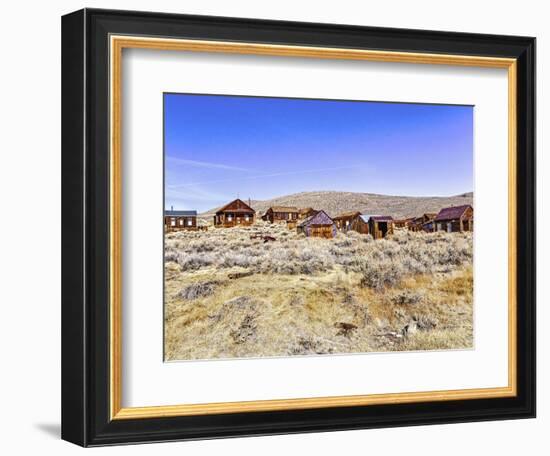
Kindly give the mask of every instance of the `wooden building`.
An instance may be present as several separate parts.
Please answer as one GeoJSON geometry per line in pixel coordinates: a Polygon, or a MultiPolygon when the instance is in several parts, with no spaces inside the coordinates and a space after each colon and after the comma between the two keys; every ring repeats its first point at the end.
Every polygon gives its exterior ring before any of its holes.
{"type": "Polygon", "coordinates": [[[370,216],[368,220],[369,228],[369,232],[373,237],[375,239],[380,239],[392,234],[393,234],[394,230],[393,223],[393,218],[390,216],[370,216]]]}
{"type": "Polygon", "coordinates": [[[297,225],[297,230],[309,237],[314,237],[333,238],[337,233],[336,225],[331,217],[320,209],[316,214],[309,217],[304,220],[297,225]]]}
{"type": "Polygon", "coordinates": [[[349,212],[346,212],[339,215],[333,218],[333,219],[336,224],[337,229],[341,231],[348,231],[353,229],[352,224],[355,219],[362,214],[358,211],[353,211],[349,212]]]}
{"type": "Polygon", "coordinates": [[[349,212],[341,214],[337,217],[334,218],[337,228],[341,231],[346,232],[351,230],[357,232],[361,234],[369,234],[369,220],[370,216],[361,214],[358,210],[354,212],[349,212]]]}
{"type": "Polygon", "coordinates": [[[369,221],[370,216],[368,215],[359,214],[358,216],[353,219],[351,224],[352,230],[353,230],[361,234],[370,234],[369,221]]]}
{"type": "Polygon", "coordinates": [[[214,217],[214,227],[224,227],[245,226],[252,225],[255,220],[255,210],[238,198],[218,210],[214,217]]]}
{"type": "Polygon", "coordinates": [[[434,213],[426,213],[421,216],[414,218],[409,225],[409,230],[417,232],[423,231],[426,232],[434,232],[434,220],[438,214],[434,213]]]}
{"type": "Polygon", "coordinates": [[[412,218],[398,219],[394,220],[394,228],[397,229],[410,229],[410,227],[415,218],[411,217],[412,218]]]}
{"type": "Polygon", "coordinates": [[[300,208],[298,211],[298,220],[304,220],[307,218],[317,214],[318,211],[310,207],[306,208],[300,208]]]}
{"type": "Polygon", "coordinates": [[[165,231],[168,232],[184,230],[197,230],[197,211],[193,210],[173,210],[173,208],[170,210],[166,210],[164,216],[164,221],[165,231]]]}
{"type": "Polygon", "coordinates": [[[463,205],[459,206],[453,206],[441,209],[441,210],[434,219],[434,227],[435,231],[458,232],[469,231],[473,231],[473,207],[470,205],[463,205]]]}
{"type": "Polygon", "coordinates": [[[262,219],[271,223],[293,223],[295,224],[298,219],[298,208],[289,206],[273,206],[268,208],[264,215],[263,214],[262,219]]]}

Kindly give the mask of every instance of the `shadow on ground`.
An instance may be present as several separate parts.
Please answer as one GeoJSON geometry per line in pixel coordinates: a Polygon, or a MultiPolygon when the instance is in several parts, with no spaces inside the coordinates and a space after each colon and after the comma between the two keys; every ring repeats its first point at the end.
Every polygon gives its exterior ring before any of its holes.
{"type": "Polygon", "coordinates": [[[61,427],[59,423],[37,423],[34,427],[53,438],[59,439],[61,435],[61,427]]]}

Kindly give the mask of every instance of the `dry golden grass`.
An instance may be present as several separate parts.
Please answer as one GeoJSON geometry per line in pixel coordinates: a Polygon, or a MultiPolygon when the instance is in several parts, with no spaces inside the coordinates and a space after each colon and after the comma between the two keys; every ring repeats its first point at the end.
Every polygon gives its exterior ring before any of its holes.
{"type": "Polygon", "coordinates": [[[332,240],[308,239],[280,227],[260,225],[252,228],[211,230],[205,233],[178,233],[167,235],[165,273],[165,359],[173,360],[302,355],[383,351],[456,349],[471,348],[473,343],[472,310],[473,277],[471,263],[471,236],[459,234],[401,234],[388,241],[372,241],[355,233],[332,240]],[[392,266],[392,280],[379,286],[375,265],[380,265],[382,271],[392,266]],[[250,239],[250,234],[258,230],[275,236],[278,241],[267,243],[250,239]],[[368,273],[371,277],[366,286],[364,278],[368,273]],[[242,272],[240,278],[228,278],[242,272]]]}

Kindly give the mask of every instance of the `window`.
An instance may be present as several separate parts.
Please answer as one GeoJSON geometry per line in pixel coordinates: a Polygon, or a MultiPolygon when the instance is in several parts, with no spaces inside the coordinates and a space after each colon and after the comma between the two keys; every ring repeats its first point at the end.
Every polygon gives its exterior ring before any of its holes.
{"type": "Polygon", "coordinates": [[[176,226],[176,222],[175,218],[171,218],[170,222],[171,226],[176,226]]]}
{"type": "Polygon", "coordinates": [[[230,223],[232,220],[232,215],[228,215],[227,218],[227,219],[230,223]]]}
{"type": "Polygon", "coordinates": [[[249,220],[249,215],[245,215],[245,221],[248,222],[249,220]]]}
{"type": "Polygon", "coordinates": [[[192,219],[188,219],[187,222],[187,226],[192,226],[192,219]]]}
{"type": "Polygon", "coordinates": [[[182,226],[184,224],[184,220],[182,219],[180,219],[179,222],[180,222],[180,226],[182,226]]]}
{"type": "Polygon", "coordinates": [[[349,220],[346,220],[345,224],[347,228],[349,225],[349,220]]]}

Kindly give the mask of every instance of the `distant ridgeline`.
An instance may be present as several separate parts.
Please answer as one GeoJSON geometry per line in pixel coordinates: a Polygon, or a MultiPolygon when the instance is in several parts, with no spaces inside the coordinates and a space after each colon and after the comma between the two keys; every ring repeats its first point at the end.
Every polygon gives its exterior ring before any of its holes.
{"type": "MultiPolygon", "coordinates": [[[[438,213],[442,208],[454,206],[473,205],[473,192],[464,193],[459,195],[447,197],[417,197],[397,196],[350,192],[321,191],[317,192],[305,192],[283,196],[267,200],[250,200],[250,207],[255,210],[257,214],[264,214],[270,207],[291,207],[306,208],[310,207],[322,210],[332,217],[336,217],[345,212],[359,212],[365,214],[380,214],[389,215],[396,219],[403,219],[417,217],[423,214],[438,213]]],[[[202,218],[211,219],[222,208],[214,208],[198,216],[202,218]]]]}

